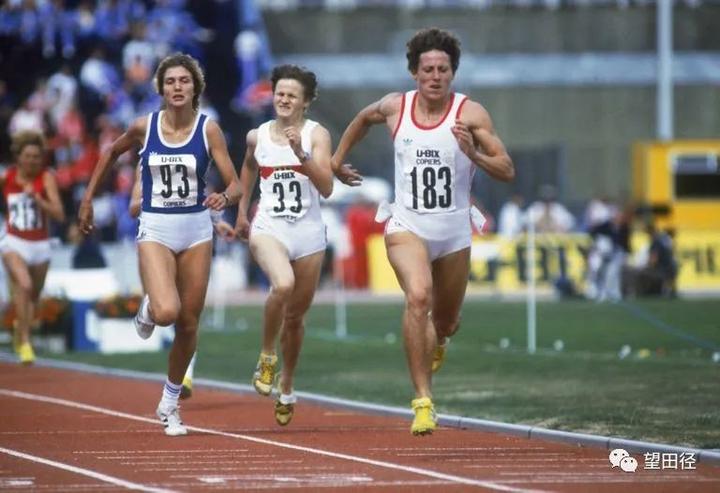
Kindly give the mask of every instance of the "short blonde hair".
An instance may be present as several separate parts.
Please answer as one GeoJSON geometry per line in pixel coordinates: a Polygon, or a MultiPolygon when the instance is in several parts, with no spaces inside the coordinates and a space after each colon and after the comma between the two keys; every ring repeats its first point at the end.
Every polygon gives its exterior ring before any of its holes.
{"type": "Polygon", "coordinates": [[[32,145],[38,146],[44,154],[46,148],[45,143],[45,139],[42,133],[40,132],[29,130],[19,132],[12,137],[11,151],[14,157],[18,157],[22,152],[25,147],[32,145]]]}

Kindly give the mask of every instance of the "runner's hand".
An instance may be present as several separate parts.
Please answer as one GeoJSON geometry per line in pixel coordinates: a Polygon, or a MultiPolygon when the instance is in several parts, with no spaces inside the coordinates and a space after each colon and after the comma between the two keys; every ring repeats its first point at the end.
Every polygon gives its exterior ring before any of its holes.
{"type": "Polygon", "coordinates": [[[362,185],[363,178],[357,169],[353,168],[351,164],[343,164],[334,171],[336,177],[344,184],[353,187],[362,185]]]}
{"type": "Polygon", "coordinates": [[[81,232],[86,235],[91,233],[94,229],[93,208],[91,201],[83,201],[80,205],[78,213],[78,226],[81,232]]]}
{"type": "Polygon", "coordinates": [[[247,242],[249,238],[250,224],[247,218],[243,214],[239,214],[236,222],[235,229],[235,235],[242,241],[247,242]]]}

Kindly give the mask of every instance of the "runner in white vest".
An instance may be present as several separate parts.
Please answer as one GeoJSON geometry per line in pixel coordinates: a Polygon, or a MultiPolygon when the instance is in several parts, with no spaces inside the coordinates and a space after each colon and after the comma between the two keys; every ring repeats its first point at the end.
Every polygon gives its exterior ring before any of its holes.
{"type": "Polygon", "coordinates": [[[241,238],[249,239],[251,253],[270,281],[271,289],[265,304],[262,349],[252,381],[257,392],[267,396],[272,392],[278,365],[275,345],[281,327],[282,370],[278,383],[278,397],[275,403],[275,418],[279,425],[287,425],[292,418],[296,399],[293,389],[293,379],[304,334],[304,316],[312,301],[318,282],[327,241],[326,228],[321,219],[319,196],[328,197],[332,193],[333,175],[330,165],[331,153],[331,139],[328,131],[316,122],[306,118],[305,114],[317,91],[316,74],[293,65],[275,67],[271,77],[276,118],[249,132],[247,136],[247,148],[241,173],[241,189],[245,195],[240,202],[236,230],[241,238]],[[259,172],[260,176],[260,200],[251,226],[247,216],[249,202],[259,172]]]}
{"type": "Polygon", "coordinates": [[[432,28],[419,31],[407,44],[408,68],[418,88],[406,93],[391,93],[361,110],[347,127],[332,159],[332,169],[340,180],[351,186],[361,185],[362,177],[356,169],[345,163],[347,154],[366,134],[370,126],[385,123],[393,138],[395,158],[395,203],[382,204],[378,211],[378,220],[389,218],[385,233],[387,254],[406,299],[403,327],[408,364],[415,390],[415,399],[410,403],[415,415],[411,428],[413,435],[432,434],[437,422],[431,392],[431,373],[442,365],[448,338],[457,331],[470,268],[471,217],[483,220],[478,211],[470,206],[470,187],[474,171],[479,168],[495,179],[508,182],[514,178],[514,166],[502,142],[495,132],[490,116],[483,106],[450,89],[459,64],[460,42],[448,31],[432,28]]]}

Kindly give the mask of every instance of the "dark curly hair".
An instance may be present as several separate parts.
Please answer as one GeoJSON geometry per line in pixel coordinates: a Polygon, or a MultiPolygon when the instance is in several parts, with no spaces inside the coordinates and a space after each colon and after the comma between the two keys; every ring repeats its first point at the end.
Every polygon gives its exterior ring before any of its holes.
{"type": "Polygon", "coordinates": [[[413,74],[417,73],[421,54],[433,50],[438,50],[446,52],[450,58],[453,74],[458,70],[461,51],[461,44],[458,38],[450,32],[433,27],[424,29],[417,32],[407,43],[407,51],[406,55],[408,62],[408,70],[413,74]]]}
{"type": "Polygon", "coordinates": [[[293,79],[298,81],[304,88],[304,96],[306,101],[313,101],[317,96],[317,79],[315,74],[311,71],[297,65],[285,64],[274,68],[271,75],[272,89],[274,93],[278,81],[281,79],[293,79]]]}
{"type": "Polygon", "coordinates": [[[189,71],[192,77],[194,86],[194,93],[192,102],[192,106],[195,111],[199,108],[199,99],[205,88],[206,87],[204,73],[197,60],[191,56],[183,53],[175,53],[164,58],[159,64],[155,74],[156,91],[162,96],[165,73],[170,68],[178,66],[183,67],[189,71]]]}

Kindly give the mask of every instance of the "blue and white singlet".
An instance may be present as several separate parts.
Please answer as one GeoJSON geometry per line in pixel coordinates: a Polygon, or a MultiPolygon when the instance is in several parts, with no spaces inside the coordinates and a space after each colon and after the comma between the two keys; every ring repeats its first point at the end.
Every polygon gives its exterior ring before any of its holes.
{"type": "Polygon", "coordinates": [[[167,142],[163,138],[160,124],[163,111],[150,113],[144,145],[140,152],[142,171],[142,211],[155,213],[170,214],[197,212],[205,210],[203,203],[205,199],[205,176],[211,159],[206,134],[207,116],[199,113],[192,131],[187,139],[183,142],[175,144],[167,142]]]}

